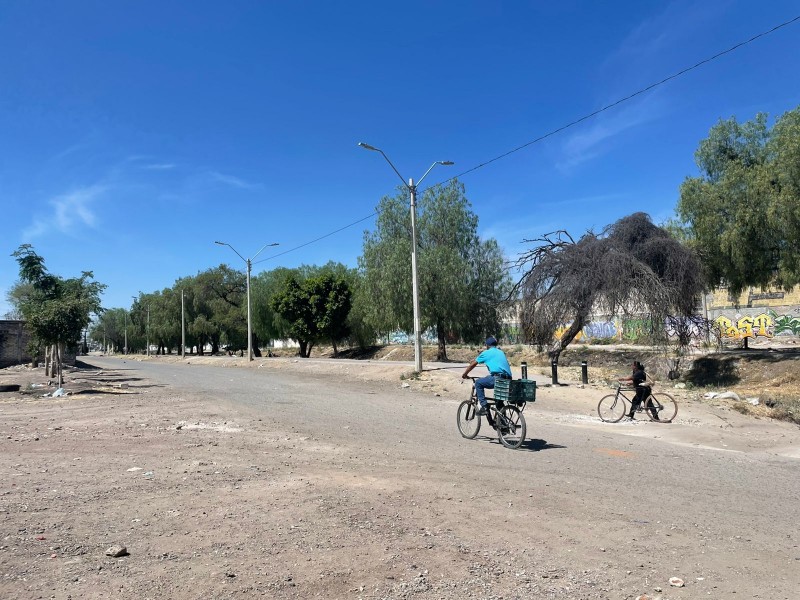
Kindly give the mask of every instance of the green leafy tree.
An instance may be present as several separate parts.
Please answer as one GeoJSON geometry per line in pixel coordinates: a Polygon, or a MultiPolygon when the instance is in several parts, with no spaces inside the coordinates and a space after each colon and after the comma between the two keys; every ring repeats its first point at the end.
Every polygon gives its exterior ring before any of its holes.
{"type": "MultiPolygon", "coordinates": [[[[495,240],[480,241],[477,232],[478,218],[472,211],[463,185],[455,180],[448,184],[426,190],[418,204],[418,259],[421,323],[423,328],[434,328],[438,342],[437,360],[447,360],[446,341],[460,339],[473,343],[499,330],[499,307],[511,288],[511,282],[504,268],[502,254],[495,240]]],[[[371,306],[362,308],[364,317],[378,331],[386,332],[398,329],[408,332],[413,331],[413,316],[411,270],[411,235],[407,192],[402,188],[397,196],[383,198],[379,204],[375,230],[365,234],[364,247],[359,263],[363,276],[364,296],[372,299],[371,306]]]]}
{"type": "MultiPolygon", "coordinates": [[[[193,297],[195,310],[198,316],[192,326],[193,331],[212,345],[212,353],[218,352],[220,345],[224,343],[231,349],[240,349],[247,348],[246,275],[225,265],[199,273],[195,279],[195,293],[193,297]]],[[[255,356],[260,356],[260,352],[256,351],[258,344],[253,344],[255,356]]]]}
{"type": "Polygon", "coordinates": [[[314,345],[321,341],[333,342],[336,353],[336,341],[348,336],[347,319],[351,306],[351,291],[344,277],[338,277],[328,273],[301,280],[291,275],[285,282],[283,288],[272,297],[272,307],[289,325],[289,335],[299,343],[301,357],[308,357],[314,345]]]}
{"type": "Polygon", "coordinates": [[[727,285],[734,295],[749,286],[767,287],[774,285],[788,288],[800,282],[800,118],[800,107],[780,116],[772,129],[768,127],[766,114],[759,114],[751,121],[739,124],[735,118],[721,121],[712,128],[707,139],[701,141],[695,157],[701,176],[688,178],[682,183],[677,211],[679,216],[690,228],[689,236],[703,262],[710,286],[727,285]]]}
{"type": "Polygon", "coordinates": [[[63,385],[63,349],[68,346],[76,346],[84,330],[91,321],[91,316],[102,311],[100,296],[106,286],[93,280],[93,273],[86,271],[78,278],[65,279],[51,274],[46,269],[43,258],[37,254],[29,244],[23,244],[13,254],[19,264],[21,284],[28,285],[27,291],[20,298],[19,308],[26,321],[26,326],[39,343],[54,346],[59,386],[63,385]]]}
{"type": "Polygon", "coordinates": [[[124,330],[127,319],[126,310],[121,308],[104,309],[91,328],[89,333],[90,339],[99,344],[106,350],[113,350],[118,351],[124,348],[125,340],[125,335],[124,330]]]}
{"type": "Polygon", "coordinates": [[[286,286],[286,282],[292,277],[299,277],[298,269],[278,268],[271,271],[262,272],[251,278],[251,313],[253,329],[257,338],[266,342],[289,338],[289,324],[273,307],[272,301],[275,295],[286,286]]]}

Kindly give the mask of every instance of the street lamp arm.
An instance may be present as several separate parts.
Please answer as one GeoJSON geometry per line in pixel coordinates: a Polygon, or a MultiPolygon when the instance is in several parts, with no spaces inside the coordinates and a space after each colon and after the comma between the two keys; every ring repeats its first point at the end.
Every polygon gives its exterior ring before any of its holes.
{"type": "Polygon", "coordinates": [[[451,161],[435,161],[431,166],[425,173],[416,183],[418,187],[424,179],[431,171],[436,165],[442,165],[449,166],[455,164],[451,161]]]}
{"type": "Polygon", "coordinates": [[[269,243],[267,244],[266,244],[252,257],[251,261],[255,259],[266,247],[271,247],[280,245],[277,243],[269,243]]]}
{"type": "Polygon", "coordinates": [[[218,241],[215,241],[215,244],[223,246],[228,246],[232,250],[246,263],[249,261],[241,255],[234,247],[227,243],[218,241]]]}
{"type": "Polygon", "coordinates": [[[406,181],[393,164],[388,157],[383,151],[378,148],[372,146],[363,142],[358,143],[359,146],[368,150],[375,151],[380,153],[395,172],[403,183],[404,187],[408,188],[408,184],[406,181]]]}

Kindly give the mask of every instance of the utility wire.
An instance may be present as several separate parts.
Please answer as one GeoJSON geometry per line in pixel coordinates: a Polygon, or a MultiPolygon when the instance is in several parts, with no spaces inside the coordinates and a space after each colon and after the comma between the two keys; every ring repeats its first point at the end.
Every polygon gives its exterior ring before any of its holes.
{"type": "Polygon", "coordinates": [[[309,245],[319,241],[369,219],[373,218],[378,213],[374,210],[371,214],[331,232],[305,243],[277,254],[268,257],[252,263],[253,264],[258,264],[281,256],[309,245]]]}
{"type": "Polygon", "coordinates": [[[443,185],[486,166],[576,125],[666,83],[738,49],[793,23],[800,20],[800,15],[773,27],[712,56],[702,60],[693,65],[668,76],[663,79],[611,103],[599,109],[577,119],[500,155],[477,165],[455,176],[431,186],[431,188],[443,185]]]}
{"type": "MultiPolygon", "coordinates": [[[[751,43],[776,31],[800,20],[800,15],[775,26],[712,56],[702,60],[689,67],[683,69],[605,106],[546,133],[530,141],[471,168],[457,175],[430,186],[426,189],[436,188],[493,163],[587,120],[636,97],[683,75],[751,43]]],[[[376,211],[369,215],[345,226],[308,242],[253,263],[256,264],[273,259],[317,242],[375,216],[376,211]]]]}

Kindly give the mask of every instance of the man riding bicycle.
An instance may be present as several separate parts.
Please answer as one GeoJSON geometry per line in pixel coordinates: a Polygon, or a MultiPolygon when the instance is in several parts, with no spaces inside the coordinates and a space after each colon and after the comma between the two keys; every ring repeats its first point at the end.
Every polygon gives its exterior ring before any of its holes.
{"type": "Polygon", "coordinates": [[[503,351],[497,347],[498,342],[492,335],[486,339],[485,344],[488,348],[480,353],[467,367],[461,377],[467,380],[469,372],[479,364],[484,364],[489,371],[489,375],[475,380],[474,385],[477,397],[480,407],[476,414],[479,415],[486,415],[488,404],[485,395],[485,389],[494,389],[496,378],[512,379],[511,368],[503,351]]]}

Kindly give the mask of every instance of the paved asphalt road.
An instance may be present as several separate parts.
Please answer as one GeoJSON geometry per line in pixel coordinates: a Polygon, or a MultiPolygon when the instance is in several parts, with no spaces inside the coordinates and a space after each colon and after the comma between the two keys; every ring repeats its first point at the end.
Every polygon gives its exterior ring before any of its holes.
{"type": "Polygon", "coordinates": [[[632,565],[668,563],[671,572],[692,582],[713,577],[717,584],[697,597],[698,588],[672,591],[678,597],[794,598],[800,591],[800,480],[797,460],[759,454],[744,454],[673,445],[654,439],[626,436],[538,421],[536,405],[526,408],[529,441],[518,451],[502,448],[484,429],[476,440],[462,440],[455,426],[456,400],[400,389],[396,383],[379,384],[329,377],[299,377],[289,372],[130,361],[90,356],[84,361],[102,367],[129,370],[130,376],[207,397],[224,414],[228,407],[257,412],[276,424],[361,453],[367,463],[371,456],[388,457],[411,483],[417,469],[446,481],[473,481],[476,505],[512,506],[507,511],[524,515],[528,521],[519,523],[520,539],[541,539],[577,563],[594,564],[610,551],[630,553],[621,560],[632,565]]]}

